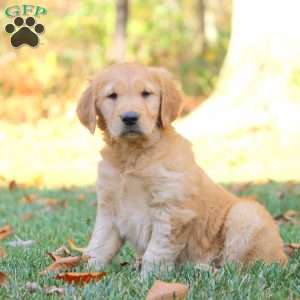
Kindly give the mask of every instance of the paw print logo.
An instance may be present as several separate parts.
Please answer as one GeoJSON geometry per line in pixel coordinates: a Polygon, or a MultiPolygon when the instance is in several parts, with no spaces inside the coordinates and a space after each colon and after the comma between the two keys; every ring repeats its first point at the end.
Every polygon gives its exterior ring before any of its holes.
{"type": "Polygon", "coordinates": [[[43,25],[41,24],[36,24],[35,18],[31,17],[27,17],[24,24],[24,19],[21,17],[16,17],[14,20],[14,24],[9,23],[5,27],[5,31],[10,34],[11,34],[11,45],[16,48],[24,44],[28,45],[32,47],[36,47],[38,45],[39,41],[39,34],[43,33],[45,29],[43,25]]]}

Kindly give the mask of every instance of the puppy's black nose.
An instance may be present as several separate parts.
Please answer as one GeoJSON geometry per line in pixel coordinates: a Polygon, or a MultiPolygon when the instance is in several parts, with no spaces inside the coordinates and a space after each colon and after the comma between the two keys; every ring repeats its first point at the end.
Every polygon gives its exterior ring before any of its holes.
{"type": "Polygon", "coordinates": [[[129,126],[131,125],[135,125],[137,122],[139,118],[139,114],[133,111],[128,111],[130,112],[123,113],[120,117],[122,121],[124,124],[129,126]]]}

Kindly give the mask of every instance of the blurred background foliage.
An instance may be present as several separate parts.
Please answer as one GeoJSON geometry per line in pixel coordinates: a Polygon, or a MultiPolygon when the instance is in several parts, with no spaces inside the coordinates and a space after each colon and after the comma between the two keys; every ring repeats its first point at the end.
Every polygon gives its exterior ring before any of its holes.
{"type": "Polygon", "coordinates": [[[37,21],[45,26],[45,31],[41,36],[39,48],[25,46],[15,49],[10,45],[9,35],[4,31],[5,25],[14,20],[5,16],[4,11],[7,6],[24,4],[24,0],[1,0],[0,5],[1,12],[0,49],[0,185],[7,185],[11,180],[35,186],[64,186],[92,184],[95,180],[96,167],[103,141],[99,130],[93,137],[79,122],[75,112],[76,102],[91,76],[99,69],[116,61],[136,61],[149,65],[158,65],[169,69],[183,86],[185,105],[184,114],[191,113],[174,124],[177,130],[191,141],[197,161],[213,179],[223,182],[231,182],[269,180],[299,180],[300,122],[299,116],[300,102],[300,41],[299,36],[300,20],[298,15],[300,2],[292,0],[250,0],[164,0],[32,0],[26,4],[39,5],[48,9],[48,15],[38,17],[37,21]],[[128,15],[124,8],[128,2],[128,15]]]}
{"type": "MultiPolygon", "coordinates": [[[[74,106],[75,101],[89,77],[98,69],[114,61],[116,5],[115,1],[107,0],[81,0],[75,1],[65,0],[41,1],[31,3],[46,7],[48,11],[48,15],[39,17],[38,21],[45,25],[46,32],[41,36],[41,41],[39,47],[35,49],[25,46],[18,49],[12,49],[6,32],[1,31],[0,57],[0,119],[13,122],[36,121],[42,118],[56,117],[67,111],[74,106]]],[[[229,39],[230,29],[230,16],[231,6],[229,0],[212,0],[206,1],[205,16],[199,7],[199,0],[168,0],[164,1],[156,0],[130,0],[129,5],[129,14],[127,32],[127,44],[126,61],[137,61],[150,65],[164,66],[172,71],[183,86],[183,90],[190,100],[190,106],[194,107],[211,93],[215,85],[226,51],[229,39]],[[201,36],[201,17],[205,25],[205,42],[201,36]]],[[[9,6],[17,2],[3,0],[1,4],[2,11],[9,6]]],[[[0,22],[3,27],[11,20],[1,13],[0,22]]]]}

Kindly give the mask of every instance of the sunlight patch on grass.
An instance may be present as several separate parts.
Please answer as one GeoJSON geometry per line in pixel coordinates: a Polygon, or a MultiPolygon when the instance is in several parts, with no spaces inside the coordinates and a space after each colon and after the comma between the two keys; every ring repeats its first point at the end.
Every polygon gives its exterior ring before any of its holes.
{"type": "MultiPolygon", "coordinates": [[[[55,119],[44,119],[35,124],[26,123],[22,124],[12,124],[5,122],[0,122],[0,178],[12,180],[29,185],[53,187],[66,186],[77,186],[93,184],[96,178],[97,162],[100,158],[99,152],[104,143],[99,131],[93,136],[80,124],[73,112],[69,117],[63,117],[55,119]]],[[[300,148],[299,132],[282,131],[273,127],[263,127],[245,131],[238,130],[228,133],[217,133],[209,135],[201,135],[191,140],[195,151],[196,160],[214,180],[221,182],[242,181],[259,181],[270,179],[282,181],[289,180],[300,180],[300,162],[299,158],[300,148]]],[[[8,183],[0,179],[0,185],[5,185],[8,183]]]]}

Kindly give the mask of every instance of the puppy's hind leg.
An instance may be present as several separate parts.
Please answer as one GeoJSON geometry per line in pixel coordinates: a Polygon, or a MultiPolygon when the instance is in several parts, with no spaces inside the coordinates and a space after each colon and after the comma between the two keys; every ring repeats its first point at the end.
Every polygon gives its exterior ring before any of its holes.
{"type": "Polygon", "coordinates": [[[224,260],[248,263],[254,262],[258,260],[262,260],[266,263],[271,263],[276,262],[282,264],[286,264],[287,258],[284,253],[282,240],[279,233],[278,228],[271,216],[262,205],[254,201],[247,201],[241,200],[230,209],[225,222],[225,231],[224,260]]]}

